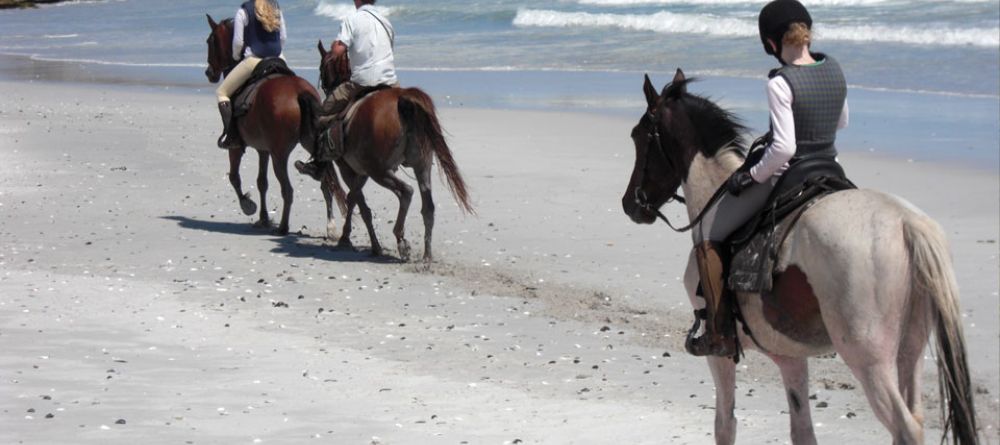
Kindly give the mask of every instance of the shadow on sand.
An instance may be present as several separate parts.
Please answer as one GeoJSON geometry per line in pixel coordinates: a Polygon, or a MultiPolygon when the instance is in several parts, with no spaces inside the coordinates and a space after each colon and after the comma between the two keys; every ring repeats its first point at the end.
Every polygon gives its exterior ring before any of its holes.
{"type": "Polygon", "coordinates": [[[327,261],[346,262],[363,262],[387,264],[402,262],[398,258],[384,255],[376,257],[371,256],[370,250],[367,246],[362,249],[329,245],[324,238],[296,232],[290,233],[285,236],[275,234],[272,228],[263,228],[244,223],[227,222],[198,220],[182,216],[162,216],[161,219],[177,222],[180,227],[186,229],[226,234],[258,236],[269,237],[277,246],[270,252],[288,255],[294,258],[310,258],[327,261]]]}

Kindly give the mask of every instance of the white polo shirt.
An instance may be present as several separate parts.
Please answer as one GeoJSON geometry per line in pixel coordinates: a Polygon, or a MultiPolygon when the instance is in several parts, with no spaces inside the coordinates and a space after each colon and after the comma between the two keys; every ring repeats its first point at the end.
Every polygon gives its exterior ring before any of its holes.
{"type": "Polygon", "coordinates": [[[352,74],[351,81],[363,86],[374,86],[386,84],[393,84],[398,82],[394,67],[393,44],[395,33],[391,24],[371,5],[364,5],[343,20],[340,33],[337,39],[343,43],[348,49],[352,74]]]}

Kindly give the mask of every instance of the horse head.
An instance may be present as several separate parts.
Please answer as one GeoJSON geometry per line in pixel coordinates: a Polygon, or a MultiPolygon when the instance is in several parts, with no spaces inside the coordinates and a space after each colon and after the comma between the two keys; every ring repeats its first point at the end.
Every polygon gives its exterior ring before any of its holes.
{"type": "Polygon", "coordinates": [[[227,73],[236,65],[237,61],[233,57],[233,50],[232,46],[233,36],[233,19],[226,19],[221,22],[216,23],[211,16],[206,14],[211,31],[206,41],[208,48],[208,66],[205,71],[205,75],[210,83],[215,83],[219,81],[223,74],[227,73]]]}
{"type": "Polygon", "coordinates": [[[321,60],[319,69],[320,73],[320,85],[326,95],[331,94],[335,88],[344,82],[350,80],[351,74],[349,58],[346,52],[337,58],[332,48],[328,52],[324,47],[321,39],[318,43],[318,49],[321,56],[321,60]]]}
{"type": "Polygon", "coordinates": [[[622,199],[623,210],[635,223],[650,224],[655,221],[658,209],[673,199],[679,198],[678,190],[687,179],[689,170],[695,157],[699,152],[708,157],[712,157],[722,148],[729,145],[742,143],[741,135],[744,129],[731,114],[705,98],[687,92],[687,84],[694,80],[686,77],[679,68],[671,82],[658,94],[646,75],[643,88],[648,108],[630,134],[636,149],[635,163],[629,184],[622,199]]]}

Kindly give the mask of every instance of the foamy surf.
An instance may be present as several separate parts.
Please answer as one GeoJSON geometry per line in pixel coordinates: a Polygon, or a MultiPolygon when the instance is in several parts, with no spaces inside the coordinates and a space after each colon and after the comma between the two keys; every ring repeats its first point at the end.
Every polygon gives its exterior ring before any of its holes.
{"type": "MultiPolygon", "coordinates": [[[[617,28],[632,31],[647,31],[665,34],[693,34],[724,37],[756,37],[758,32],[756,21],[701,14],[682,14],[663,11],[647,15],[579,12],[566,12],[549,10],[519,9],[513,21],[513,26],[524,27],[604,28],[617,28]]],[[[852,26],[828,26],[816,24],[817,38],[843,41],[894,43],[918,45],[959,46],[967,45],[988,48],[1000,47],[1000,27],[959,29],[928,27],[920,28],[872,25],[852,26]]],[[[616,0],[621,1],[647,1],[643,0],[616,0]]]]}
{"type": "MultiPolygon", "coordinates": [[[[314,14],[320,16],[342,20],[357,10],[353,3],[332,2],[325,0],[321,0],[314,9],[314,14]]],[[[376,6],[375,9],[384,16],[390,16],[393,12],[395,8],[391,7],[376,6]]]]}

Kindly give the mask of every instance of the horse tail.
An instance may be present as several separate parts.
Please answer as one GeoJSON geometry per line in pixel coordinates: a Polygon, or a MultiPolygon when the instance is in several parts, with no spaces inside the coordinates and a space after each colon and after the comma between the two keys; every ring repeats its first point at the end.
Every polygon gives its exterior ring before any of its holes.
{"type": "Polygon", "coordinates": [[[958,289],[943,230],[928,217],[920,215],[904,219],[904,235],[911,260],[911,272],[916,293],[930,299],[931,315],[935,328],[940,399],[943,422],[944,442],[950,429],[954,444],[977,444],[978,440],[975,411],[958,300],[958,289]]]}
{"type": "MultiPolygon", "coordinates": [[[[314,93],[308,91],[304,91],[297,95],[301,118],[299,133],[300,143],[313,157],[317,152],[317,141],[320,130],[318,122],[322,105],[314,93]]],[[[330,167],[325,169],[321,182],[332,194],[343,216],[348,219],[347,195],[340,182],[335,166],[331,163],[330,167]]]]}
{"type": "Polygon", "coordinates": [[[450,189],[459,204],[462,211],[469,214],[476,214],[470,202],[466,185],[444,137],[433,102],[424,92],[416,88],[410,88],[403,91],[399,98],[397,107],[400,118],[404,126],[407,138],[418,145],[422,153],[428,156],[431,152],[437,157],[442,173],[446,178],[450,189]]]}

